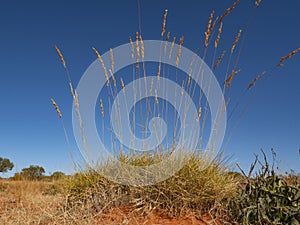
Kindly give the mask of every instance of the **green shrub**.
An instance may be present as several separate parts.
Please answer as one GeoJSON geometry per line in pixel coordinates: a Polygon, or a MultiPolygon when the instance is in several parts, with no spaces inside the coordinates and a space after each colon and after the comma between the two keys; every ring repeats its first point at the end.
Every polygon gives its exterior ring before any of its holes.
{"type": "Polygon", "coordinates": [[[271,169],[265,154],[262,150],[264,157],[264,163],[260,162],[257,156],[255,161],[252,165],[248,176],[243,172],[246,178],[245,182],[239,190],[237,196],[231,200],[229,206],[233,216],[239,224],[246,224],[244,225],[253,224],[291,224],[293,225],[300,224],[300,186],[296,177],[288,182],[287,182],[285,177],[276,174],[274,168],[274,160],[271,169]],[[251,178],[251,174],[258,162],[261,166],[255,176],[251,178]]]}

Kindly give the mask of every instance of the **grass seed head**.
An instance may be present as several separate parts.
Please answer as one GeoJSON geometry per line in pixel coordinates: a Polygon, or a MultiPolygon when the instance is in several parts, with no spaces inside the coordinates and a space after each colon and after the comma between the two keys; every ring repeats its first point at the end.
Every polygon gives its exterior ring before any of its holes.
{"type": "Polygon", "coordinates": [[[170,32],[168,32],[168,33],[165,40],[164,48],[164,52],[166,55],[166,51],[168,44],[168,42],[170,38],[170,32]]]}
{"type": "Polygon", "coordinates": [[[299,48],[297,49],[296,49],[291,52],[287,55],[281,58],[278,64],[276,65],[279,66],[283,66],[283,62],[284,62],[295,55],[299,50],[300,52],[300,48],[299,48]]]}
{"type": "Polygon", "coordinates": [[[231,74],[228,78],[224,83],[225,83],[227,88],[229,88],[229,87],[231,84],[234,76],[238,74],[241,70],[237,70],[236,72],[236,70],[232,70],[231,74]]]}
{"type": "Polygon", "coordinates": [[[57,53],[62,63],[62,64],[66,70],[66,63],[62,54],[59,48],[55,45],[56,46],[54,46],[57,53]]]}
{"type": "Polygon", "coordinates": [[[110,47],[110,54],[111,68],[112,72],[114,72],[114,60],[113,51],[110,47]]]}
{"type": "Polygon", "coordinates": [[[163,18],[162,30],[161,35],[162,37],[164,35],[166,31],[165,26],[166,28],[166,23],[168,11],[168,9],[165,9],[164,15],[163,18]]]}
{"type": "Polygon", "coordinates": [[[253,81],[249,84],[248,89],[248,90],[254,86],[255,84],[266,72],[265,71],[261,73],[256,77],[255,77],[253,81]]]}
{"type": "Polygon", "coordinates": [[[109,86],[109,76],[108,76],[106,67],[103,60],[101,56],[97,50],[97,49],[93,47],[94,48],[92,48],[97,56],[97,57],[101,64],[104,71],[105,76],[106,80],[106,85],[109,86]]]}
{"type": "Polygon", "coordinates": [[[218,57],[217,61],[213,67],[213,69],[216,69],[220,64],[226,52],[226,50],[223,50],[223,51],[219,57],[218,57]]]}
{"type": "Polygon", "coordinates": [[[177,67],[178,67],[179,59],[179,58],[181,54],[181,50],[184,39],[184,37],[183,35],[180,39],[179,46],[178,44],[178,49],[176,57],[176,62],[175,62],[177,67]]]}
{"type": "Polygon", "coordinates": [[[124,90],[125,86],[124,82],[122,78],[120,78],[121,85],[123,93],[124,91],[125,93],[125,88],[124,90]]]}
{"type": "Polygon", "coordinates": [[[51,98],[51,101],[53,105],[54,106],[57,113],[60,118],[61,119],[62,119],[62,115],[60,110],[57,104],[54,100],[55,99],[51,98]]]}
{"type": "Polygon", "coordinates": [[[141,51],[142,59],[144,59],[144,54],[145,52],[143,40],[141,35],[138,37],[140,37],[141,51]]]}
{"type": "Polygon", "coordinates": [[[175,43],[176,37],[174,37],[171,44],[169,54],[169,60],[171,58],[173,49],[175,43]]]}
{"type": "Polygon", "coordinates": [[[240,1],[241,0],[237,0],[237,1],[232,4],[234,5],[232,5],[228,8],[227,9],[224,14],[220,17],[219,22],[220,24],[226,16],[229,15],[232,10],[237,6],[240,1]]]}
{"type": "Polygon", "coordinates": [[[139,40],[139,35],[137,31],[136,33],[136,68],[139,68],[139,59],[140,55],[139,40]]]}
{"type": "Polygon", "coordinates": [[[241,29],[240,29],[236,37],[231,49],[231,52],[232,54],[240,38],[242,31],[241,29]]]}
{"type": "Polygon", "coordinates": [[[206,49],[208,46],[209,38],[211,34],[212,28],[213,30],[212,21],[214,13],[214,11],[212,11],[209,17],[209,19],[206,29],[205,34],[205,38],[204,42],[206,49]]]}
{"type": "Polygon", "coordinates": [[[216,48],[217,48],[220,40],[222,31],[223,23],[221,22],[218,30],[218,34],[214,44],[215,47],[216,48]]]}
{"type": "Polygon", "coordinates": [[[134,53],[135,51],[133,42],[131,37],[129,37],[129,41],[131,46],[131,57],[134,58],[134,53]]]}
{"type": "Polygon", "coordinates": [[[255,6],[258,7],[260,5],[261,1],[262,0],[258,0],[255,2],[255,6]]]}
{"type": "Polygon", "coordinates": [[[104,108],[102,99],[100,99],[100,103],[101,115],[103,119],[104,117],[104,108]]]}

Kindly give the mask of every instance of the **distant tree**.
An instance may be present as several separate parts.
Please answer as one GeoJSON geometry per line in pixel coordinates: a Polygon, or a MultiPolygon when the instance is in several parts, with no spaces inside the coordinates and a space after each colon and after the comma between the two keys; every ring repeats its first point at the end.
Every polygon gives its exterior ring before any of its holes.
{"type": "Polygon", "coordinates": [[[8,170],[12,170],[14,166],[14,165],[9,159],[0,157],[0,172],[3,173],[7,172],[8,170]]]}
{"type": "Polygon", "coordinates": [[[57,171],[53,173],[52,174],[50,177],[55,180],[61,179],[61,178],[65,177],[65,174],[63,172],[57,171]]]}
{"type": "Polygon", "coordinates": [[[27,168],[23,168],[21,174],[21,176],[27,179],[32,180],[39,180],[43,178],[45,171],[45,169],[43,167],[35,165],[31,165],[31,166],[27,168]]]}

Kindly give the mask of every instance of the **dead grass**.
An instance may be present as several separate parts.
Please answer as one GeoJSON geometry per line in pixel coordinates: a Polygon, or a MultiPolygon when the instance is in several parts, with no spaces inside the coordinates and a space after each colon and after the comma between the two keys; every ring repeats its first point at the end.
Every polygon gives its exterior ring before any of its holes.
{"type": "MultiPolygon", "coordinates": [[[[203,225],[214,220],[209,214],[204,215],[200,218],[193,214],[187,214],[181,218],[176,217],[161,213],[156,210],[144,216],[128,207],[116,206],[108,210],[102,211],[89,209],[91,199],[77,203],[76,207],[69,208],[68,198],[70,197],[70,193],[64,189],[64,182],[58,181],[53,182],[37,181],[22,181],[0,180],[0,224],[14,225],[19,224],[79,224],[128,224],[136,225],[141,224],[181,224],[185,225],[190,224],[203,225]]],[[[79,175],[72,179],[80,180],[79,175]]],[[[111,187],[107,187],[107,191],[112,190],[111,187]]],[[[94,199],[94,201],[101,201],[101,199],[94,199]]],[[[214,224],[222,224],[218,222],[214,224]]]]}

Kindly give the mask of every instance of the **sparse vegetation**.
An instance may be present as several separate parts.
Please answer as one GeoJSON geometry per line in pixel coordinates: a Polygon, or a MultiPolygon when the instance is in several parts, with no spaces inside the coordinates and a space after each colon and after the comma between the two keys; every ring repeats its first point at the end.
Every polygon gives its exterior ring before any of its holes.
{"type": "MultiPolygon", "coordinates": [[[[241,168],[241,172],[233,171],[232,165],[225,159],[222,152],[215,157],[208,156],[196,151],[188,156],[187,163],[172,176],[165,180],[152,185],[138,186],[114,182],[103,175],[97,167],[90,168],[87,164],[85,169],[73,175],[66,175],[62,172],[58,171],[49,176],[45,176],[45,169],[41,166],[32,165],[15,174],[11,179],[0,179],[0,224],[152,224],[156,221],[165,224],[178,224],[180,220],[184,220],[183,224],[294,224],[300,224],[300,177],[291,173],[285,175],[277,174],[273,164],[270,165],[263,151],[264,160],[262,163],[257,155],[248,175],[241,168]]],[[[133,109],[133,114],[141,113],[141,125],[132,117],[130,122],[134,130],[138,126],[142,127],[143,138],[147,137],[148,125],[149,120],[159,114],[175,114],[174,118],[166,121],[173,126],[169,139],[152,152],[143,154],[133,154],[127,149],[123,149],[111,129],[104,129],[107,115],[111,111],[104,108],[112,104],[100,98],[98,107],[101,113],[102,139],[110,139],[109,147],[118,152],[116,157],[120,162],[134,166],[144,167],[158,163],[173,153],[174,145],[178,144],[178,120],[175,109],[170,113],[166,102],[162,102],[151,85],[145,103],[139,103],[138,108],[145,107],[146,111],[133,109]],[[109,130],[109,134],[104,134],[104,130],[109,130]]],[[[203,42],[204,49],[203,60],[207,57],[207,52],[213,42],[214,54],[211,65],[215,71],[226,58],[224,49],[216,58],[222,32],[223,21],[241,1],[237,0],[219,17],[214,16],[214,12],[210,13],[203,42]]],[[[127,81],[114,71],[115,61],[112,48],[110,52],[110,68],[105,63],[98,51],[93,47],[104,73],[110,100],[114,101],[119,89],[125,96],[127,81]]],[[[236,75],[242,71],[237,68],[240,54],[234,55],[237,50],[241,50],[240,43],[243,38],[244,31],[240,28],[233,38],[233,42],[229,49],[228,66],[223,84],[223,93],[226,98],[226,104],[230,102],[229,90],[236,75]],[[232,61],[236,64],[231,65],[232,61]]],[[[168,10],[163,15],[161,38],[165,38],[165,45],[161,47],[160,55],[171,58],[172,53],[176,54],[175,65],[176,82],[184,37],[181,37],[176,47],[174,36],[172,40],[166,26],[168,10]]],[[[132,58],[136,57],[136,62],[132,66],[133,78],[146,73],[144,62],[138,58],[143,58],[145,53],[142,36],[137,31],[135,43],[130,37],[131,54],[132,58]]],[[[79,97],[77,91],[73,87],[68,69],[62,53],[59,48],[55,46],[56,51],[66,72],[77,118],[82,134],[82,139],[86,140],[80,114],[79,97]]],[[[202,123],[199,145],[205,146],[205,125],[210,112],[207,100],[203,98],[203,93],[199,91],[197,114],[197,121],[202,123]]],[[[181,80],[181,94],[185,91],[195,98],[194,93],[196,84],[189,75],[181,80]]],[[[68,146],[72,157],[72,152],[63,119],[62,113],[57,103],[50,99],[61,121],[68,146]]],[[[6,172],[15,166],[7,159],[0,158],[0,172],[6,172]]],[[[153,76],[153,82],[159,80],[164,76],[163,72],[170,69],[159,63],[157,68],[157,76],[153,76]]],[[[263,72],[256,76],[246,88],[244,93],[248,93],[267,72],[263,72]]],[[[271,70],[269,74],[298,52],[299,48],[280,59],[278,64],[271,70]]],[[[236,103],[232,113],[236,110],[243,95],[236,103]]],[[[109,160],[104,169],[112,168],[109,160]]],[[[258,7],[262,1],[256,1],[253,6],[258,7]]],[[[183,104],[180,97],[180,107],[190,107],[183,104]]],[[[159,130],[155,132],[157,136],[161,135],[159,130]]],[[[214,145],[208,150],[214,152],[214,145]]],[[[213,123],[218,123],[218,118],[214,119],[213,123]]],[[[193,61],[191,61],[191,72],[193,67],[193,61]]],[[[186,125],[182,119],[182,126],[186,125]]],[[[134,90],[137,96],[138,91],[134,90]]]]}
{"type": "Polygon", "coordinates": [[[237,221],[238,223],[247,225],[254,224],[262,225],[265,224],[294,224],[292,225],[300,224],[300,184],[297,177],[292,174],[286,177],[276,174],[274,167],[274,162],[270,165],[263,150],[264,161],[262,163],[257,156],[250,169],[249,175],[247,175],[243,172],[245,176],[244,183],[239,184],[241,187],[234,198],[230,200],[229,208],[232,215],[237,221]],[[257,162],[259,166],[258,170],[253,177],[252,175],[253,170],[256,169],[257,162]]]}
{"type": "MultiPolygon", "coordinates": [[[[141,215],[148,215],[155,211],[170,217],[174,217],[185,216],[191,214],[201,217],[204,213],[210,213],[215,215],[225,210],[221,206],[223,201],[234,196],[237,189],[238,179],[232,174],[228,173],[228,168],[220,161],[216,160],[204,170],[199,170],[203,163],[204,159],[198,156],[193,156],[189,161],[177,174],[163,182],[154,185],[142,187],[143,186],[133,186],[118,184],[111,181],[91,169],[85,173],[76,175],[68,180],[69,197],[68,198],[68,207],[72,210],[77,209],[82,207],[82,201],[87,206],[83,209],[91,213],[102,212],[104,213],[116,207],[127,208],[141,215]]],[[[139,161],[142,165],[147,163],[144,157],[140,157],[139,161]]],[[[152,162],[153,158],[149,156],[148,163],[152,162]]],[[[135,157],[135,164],[139,160],[135,157]]]]}

